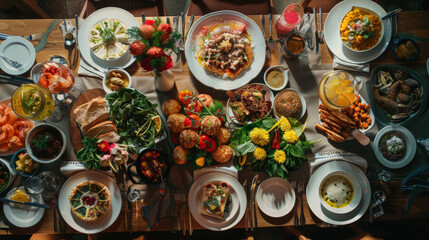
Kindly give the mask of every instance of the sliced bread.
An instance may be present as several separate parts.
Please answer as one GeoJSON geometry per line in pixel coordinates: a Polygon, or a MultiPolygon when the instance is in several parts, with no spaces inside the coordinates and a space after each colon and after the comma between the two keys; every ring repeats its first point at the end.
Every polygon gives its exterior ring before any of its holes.
{"type": "Polygon", "coordinates": [[[120,136],[115,132],[108,132],[110,133],[101,134],[96,137],[102,140],[104,140],[110,143],[117,142],[120,140],[120,136]]]}
{"type": "Polygon", "coordinates": [[[86,132],[85,133],[86,136],[90,138],[93,138],[99,135],[105,134],[111,132],[116,132],[116,128],[115,124],[111,121],[103,121],[93,126],[86,132]]]}
{"type": "Polygon", "coordinates": [[[89,104],[86,109],[85,109],[82,123],[81,128],[83,132],[86,132],[93,126],[108,119],[109,117],[107,101],[103,98],[101,97],[97,97],[89,102],[89,104]]]}

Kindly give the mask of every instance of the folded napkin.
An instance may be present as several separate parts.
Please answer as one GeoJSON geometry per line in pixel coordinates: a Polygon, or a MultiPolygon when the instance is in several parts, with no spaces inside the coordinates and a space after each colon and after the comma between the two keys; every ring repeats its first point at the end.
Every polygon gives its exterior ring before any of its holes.
{"type": "Polygon", "coordinates": [[[334,55],[333,62],[333,68],[335,69],[351,71],[360,71],[369,73],[370,71],[370,64],[368,63],[360,64],[352,63],[345,61],[342,60],[335,56],[334,55]]]}
{"type": "Polygon", "coordinates": [[[358,167],[364,172],[366,172],[368,166],[367,161],[363,158],[353,153],[348,152],[336,151],[331,151],[327,152],[317,153],[311,156],[308,156],[309,173],[310,175],[320,166],[326,163],[331,161],[338,160],[345,161],[354,164],[358,167]]]}
{"type": "Polygon", "coordinates": [[[194,171],[194,181],[195,181],[200,177],[206,174],[213,173],[224,173],[230,175],[235,178],[238,179],[238,170],[233,166],[232,161],[227,162],[229,163],[214,165],[200,169],[194,171]]]}
{"type": "Polygon", "coordinates": [[[80,63],[78,70],[78,75],[80,75],[92,77],[103,78],[105,74],[106,73],[102,70],[96,67],[92,66],[83,59],[85,58],[81,58],[80,63]]]}

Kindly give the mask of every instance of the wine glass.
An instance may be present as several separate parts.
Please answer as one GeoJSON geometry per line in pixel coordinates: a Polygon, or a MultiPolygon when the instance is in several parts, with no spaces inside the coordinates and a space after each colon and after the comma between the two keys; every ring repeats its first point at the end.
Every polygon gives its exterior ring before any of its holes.
{"type": "MultiPolygon", "coordinates": [[[[63,105],[68,106],[72,104],[74,100],[68,93],[73,87],[75,83],[75,79],[72,71],[65,65],[57,62],[51,61],[47,61],[35,65],[32,69],[30,75],[34,82],[54,95],[57,101],[63,105]]],[[[64,113],[60,105],[56,104],[55,108],[50,119],[51,120],[56,122],[60,121],[64,117],[64,113]]]]}

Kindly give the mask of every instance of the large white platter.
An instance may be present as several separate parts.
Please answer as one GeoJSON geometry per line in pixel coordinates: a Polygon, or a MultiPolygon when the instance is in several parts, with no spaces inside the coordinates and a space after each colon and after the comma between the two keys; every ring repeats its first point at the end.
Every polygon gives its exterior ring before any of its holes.
{"type": "Polygon", "coordinates": [[[247,201],[245,191],[239,182],[233,176],[223,173],[217,172],[215,173],[210,173],[202,176],[194,182],[190,189],[188,197],[189,208],[194,219],[202,226],[210,230],[217,231],[222,231],[227,230],[235,226],[242,218],[246,210],[247,201]],[[208,183],[212,183],[217,184],[223,181],[230,185],[230,198],[231,202],[229,207],[230,211],[224,215],[224,219],[219,219],[199,214],[203,203],[202,198],[203,187],[208,183]]]}
{"type": "Polygon", "coordinates": [[[371,188],[368,180],[365,174],[357,167],[353,164],[342,161],[331,161],[319,167],[310,177],[306,190],[307,201],[312,212],[321,220],[327,223],[335,225],[346,225],[356,221],[362,217],[368,208],[371,198],[371,188]],[[355,176],[361,186],[362,192],[362,199],[358,206],[352,211],[346,214],[336,214],[329,211],[324,208],[320,201],[319,192],[320,185],[324,177],[330,173],[339,170],[345,171],[355,176]]]}
{"type": "Polygon", "coordinates": [[[265,40],[259,27],[253,20],[241,13],[228,10],[223,10],[205,15],[197,20],[190,29],[185,44],[185,54],[188,64],[188,66],[194,76],[203,84],[209,87],[219,90],[230,90],[239,88],[247,84],[259,74],[264,66],[266,54],[266,47],[265,40]],[[246,29],[250,36],[252,42],[253,56],[254,54],[253,61],[250,66],[241,72],[240,75],[233,79],[224,79],[220,76],[215,75],[205,70],[199,63],[197,59],[197,53],[199,49],[198,42],[196,38],[199,34],[202,27],[207,27],[221,23],[222,20],[227,21],[237,21],[246,24],[246,29]]]}
{"type": "Polygon", "coordinates": [[[98,233],[106,229],[115,222],[120,213],[122,204],[120,191],[116,183],[110,177],[103,173],[95,171],[83,171],[69,178],[61,188],[58,200],[60,213],[67,224],[74,229],[79,232],[87,234],[93,234],[98,233]],[[111,208],[105,215],[95,222],[85,222],[75,217],[72,212],[69,199],[69,195],[73,188],[84,181],[96,181],[101,183],[107,187],[111,194],[111,208]]]}
{"type": "Polygon", "coordinates": [[[385,51],[389,44],[392,33],[392,27],[390,19],[383,20],[384,28],[384,36],[380,43],[372,50],[365,52],[355,52],[347,48],[342,42],[340,35],[340,25],[345,15],[355,6],[361,7],[369,9],[382,16],[386,16],[386,11],[375,2],[368,0],[362,0],[358,1],[354,0],[346,0],[339,3],[331,9],[325,21],[324,28],[324,33],[325,41],[329,49],[335,56],[344,61],[357,64],[369,62],[377,58],[385,51]]]}
{"type": "Polygon", "coordinates": [[[84,22],[79,29],[78,39],[79,47],[80,52],[82,57],[88,64],[97,69],[101,71],[106,72],[110,68],[125,68],[131,65],[136,59],[127,51],[124,55],[117,59],[108,61],[97,58],[91,51],[89,43],[89,35],[91,30],[97,22],[106,18],[112,18],[120,20],[128,29],[134,26],[139,27],[139,23],[133,15],[127,11],[123,9],[114,7],[107,7],[98,10],[94,12],[86,18],[84,22]]]}

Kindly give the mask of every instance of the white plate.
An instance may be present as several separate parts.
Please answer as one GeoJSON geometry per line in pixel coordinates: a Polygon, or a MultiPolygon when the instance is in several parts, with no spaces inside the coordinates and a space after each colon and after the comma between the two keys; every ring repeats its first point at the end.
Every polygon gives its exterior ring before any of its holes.
{"type": "Polygon", "coordinates": [[[234,178],[228,174],[216,172],[217,173],[210,173],[202,176],[194,182],[190,189],[188,197],[189,208],[194,219],[202,226],[210,230],[217,231],[223,231],[234,227],[242,218],[245,212],[247,203],[245,191],[239,182],[234,178]],[[216,184],[222,181],[227,183],[231,186],[230,193],[231,202],[230,207],[230,212],[225,214],[223,220],[203,215],[200,214],[200,210],[202,206],[202,194],[205,184],[210,183],[214,183],[216,184]]]}
{"type": "Polygon", "coordinates": [[[264,66],[266,54],[266,45],[265,40],[259,27],[253,20],[241,13],[228,10],[224,10],[207,14],[197,20],[190,29],[189,36],[186,40],[185,47],[185,55],[188,62],[188,66],[194,76],[203,84],[209,87],[219,90],[230,90],[239,88],[247,84],[259,74],[264,66]],[[199,49],[198,43],[196,40],[203,26],[211,26],[215,24],[219,24],[221,20],[242,22],[246,24],[246,29],[251,38],[253,53],[253,61],[250,66],[241,72],[240,75],[233,79],[224,79],[220,76],[215,75],[205,70],[199,63],[197,59],[197,53],[199,49]]]}
{"type": "Polygon", "coordinates": [[[371,50],[366,52],[356,52],[349,49],[343,44],[340,35],[340,25],[345,15],[355,6],[366,8],[371,10],[381,16],[385,16],[386,12],[383,8],[373,1],[367,0],[362,0],[358,1],[354,0],[346,0],[339,3],[331,9],[325,21],[324,28],[324,33],[326,44],[332,53],[341,60],[352,63],[364,63],[369,62],[377,58],[385,51],[389,44],[391,38],[392,32],[391,20],[389,19],[383,20],[385,34],[378,46],[371,50]]]}
{"type": "Polygon", "coordinates": [[[335,225],[346,225],[356,221],[362,217],[368,208],[371,198],[371,189],[370,184],[365,174],[357,167],[353,164],[348,163],[344,161],[331,161],[319,167],[311,176],[307,185],[306,192],[307,201],[312,212],[321,220],[327,223],[335,225]],[[345,214],[337,214],[330,212],[323,207],[320,201],[319,193],[319,189],[321,182],[326,175],[337,170],[345,171],[355,176],[361,186],[362,192],[362,199],[360,203],[352,212],[345,214]]]}
{"type": "MultiPolygon", "coordinates": [[[[28,206],[12,203],[4,203],[3,208],[4,213],[9,222],[18,227],[23,228],[27,228],[33,226],[39,222],[44,215],[45,209],[33,206],[28,206]]],[[[35,197],[31,195],[31,202],[44,204],[43,197],[39,195],[35,197]]],[[[9,199],[15,192],[18,188],[15,188],[8,192],[8,194],[4,197],[9,199]]],[[[25,187],[20,187],[23,192],[25,187]]]]}
{"type": "MultiPolygon", "coordinates": [[[[297,90],[292,88],[288,88],[281,91],[278,94],[277,93],[275,98],[280,95],[283,91],[293,91],[297,93],[301,101],[301,106],[302,104],[300,116],[296,119],[299,120],[305,115],[306,109],[306,102],[304,96],[297,90]]],[[[281,115],[277,112],[275,107],[274,104],[275,100],[274,98],[273,105],[273,111],[276,118],[281,118],[281,115]]]]}
{"type": "MultiPolygon", "coordinates": [[[[369,125],[367,129],[357,129],[360,131],[365,134],[365,133],[373,127],[375,123],[375,117],[372,110],[371,111],[371,107],[369,111],[369,116],[371,119],[371,124],[369,125]]],[[[363,103],[368,104],[368,103],[360,94],[361,103],[363,103]]],[[[348,135],[350,136],[344,140],[350,140],[355,139],[352,135],[348,135]]],[[[320,111],[319,113],[319,123],[322,124],[322,122],[320,118],[320,111]]],[[[321,104],[322,103],[319,97],[319,104],[321,104]]]]}
{"type": "Polygon", "coordinates": [[[36,54],[34,46],[27,40],[21,37],[10,37],[2,42],[0,45],[0,53],[12,60],[20,63],[24,66],[19,70],[14,68],[9,64],[2,58],[0,58],[0,68],[8,74],[13,75],[20,75],[28,71],[32,67],[35,62],[36,54]]]}
{"type": "Polygon", "coordinates": [[[284,216],[288,214],[293,208],[295,204],[296,197],[295,192],[290,183],[282,178],[276,177],[272,177],[262,182],[259,186],[256,193],[256,198],[259,208],[268,216],[276,218],[284,216]]]}
{"type": "Polygon", "coordinates": [[[374,140],[373,145],[374,152],[379,162],[383,165],[389,168],[396,169],[403,167],[410,163],[413,159],[416,152],[417,146],[416,141],[413,134],[406,128],[400,125],[388,125],[379,131],[376,136],[374,140]],[[396,161],[392,161],[385,158],[378,147],[381,139],[383,135],[391,131],[396,131],[400,132],[405,136],[406,146],[406,151],[403,157],[396,161]]]}
{"type": "Polygon", "coordinates": [[[83,59],[90,65],[96,68],[101,71],[106,72],[110,68],[125,68],[131,65],[136,59],[127,51],[124,55],[117,59],[108,61],[104,61],[96,57],[92,52],[89,45],[89,35],[91,30],[97,22],[106,18],[114,18],[120,20],[128,29],[134,26],[139,27],[139,23],[133,15],[124,9],[112,7],[107,7],[96,11],[86,18],[79,30],[78,39],[79,45],[79,49],[83,59]]]}
{"type": "MultiPolygon", "coordinates": [[[[228,99],[226,109],[227,109],[226,114],[227,119],[231,121],[236,124],[240,125],[244,125],[252,123],[249,121],[246,123],[237,120],[233,112],[231,107],[229,105],[230,99],[228,99]]],[[[271,107],[270,111],[267,113],[265,117],[270,115],[271,112],[273,108],[274,102],[274,95],[270,88],[266,85],[258,83],[252,83],[248,85],[258,85],[262,86],[262,90],[264,90],[270,93],[271,107]]],[[[241,88],[245,88],[248,86],[244,86],[241,88]]]]}
{"type": "Polygon", "coordinates": [[[95,171],[83,171],[71,177],[65,182],[60,191],[58,201],[59,205],[59,209],[63,218],[67,224],[77,231],[86,234],[93,234],[98,233],[106,229],[115,222],[120,213],[122,204],[120,190],[114,181],[110,177],[103,173],[95,171]],[[84,181],[96,181],[101,183],[107,187],[111,194],[111,209],[101,218],[94,222],[85,222],[74,216],[71,209],[69,195],[73,188],[84,181]]]}

